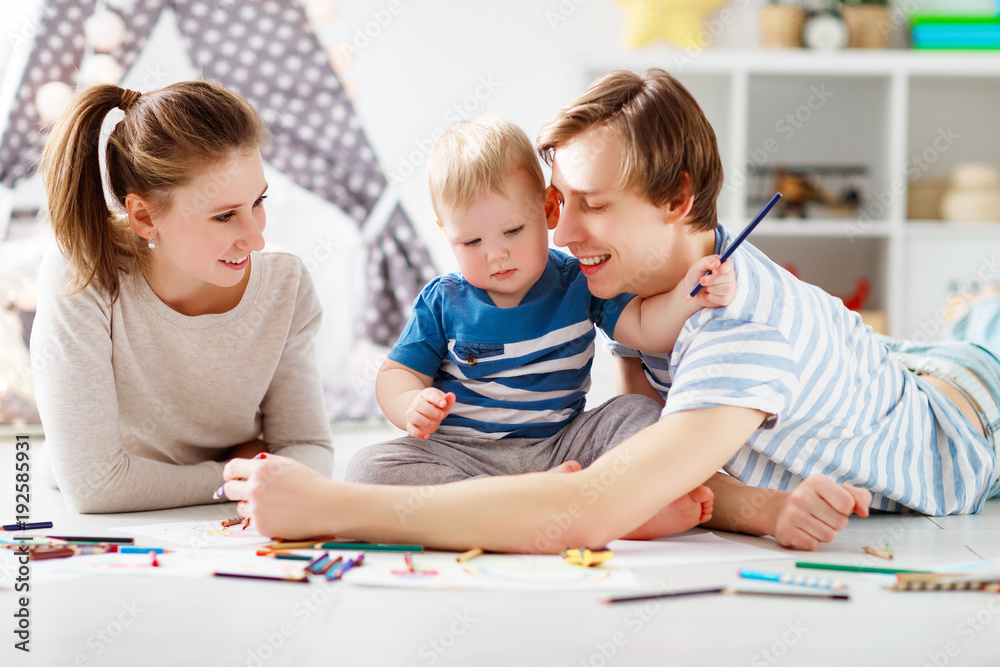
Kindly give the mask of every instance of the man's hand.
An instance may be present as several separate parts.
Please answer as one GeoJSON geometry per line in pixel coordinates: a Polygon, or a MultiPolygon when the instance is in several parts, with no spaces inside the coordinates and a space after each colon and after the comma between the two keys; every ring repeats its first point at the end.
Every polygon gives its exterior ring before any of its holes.
{"type": "Polygon", "coordinates": [[[437,388],[427,387],[416,395],[406,413],[407,425],[406,431],[412,436],[421,439],[426,439],[437,430],[441,422],[449,413],[456,400],[455,394],[450,392],[446,394],[437,388]]]}
{"type": "Polygon", "coordinates": [[[286,538],[304,538],[328,535],[324,521],[332,518],[324,515],[328,510],[325,495],[334,483],[301,463],[288,458],[269,454],[266,459],[252,460],[234,458],[224,467],[225,493],[230,500],[238,501],[239,515],[251,517],[255,528],[263,535],[286,538]]]}
{"type": "Polygon", "coordinates": [[[782,503],[777,514],[773,533],[779,544],[786,547],[803,550],[813,550],[821,544],[833,541],[837,532],[847,526],[851,513],[867,518],[872,495],[868,490],[837,483],[823,475],[814,475],[807,478],[793,491],[782,496],[782,503]]]}

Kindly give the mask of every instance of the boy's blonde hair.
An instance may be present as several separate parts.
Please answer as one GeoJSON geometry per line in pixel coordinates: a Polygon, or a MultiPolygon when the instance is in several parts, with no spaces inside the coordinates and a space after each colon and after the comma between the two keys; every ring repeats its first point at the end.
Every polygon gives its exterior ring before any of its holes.
{"type": "Polygon", "coordinates": [[[509,198],[504,189],[504,183],[515,172],[523,172],[532,184],[537,186],[539,197],[543,195],[546,185],[537,153],[531,141],[521,129],[512,123],[498,118],[482,117],[477,119],[461,121],[452,127],[437,141],[428,158],[428,178],[433,207],[440,221],[442,207],[462,211],[467,210],[484,190],[509,198]]]}
{"type": "Polygon", "coordinates": [[[600,78],[586,91],[554,116],[542,129],[538,139],[540,155],[550,164],[557,149],[592,127],[604,125],[612,129],[622,142],[622,169],[618,187],[625,189],[634,188],[656,206],[681,203],[688,187],[695,200],[690,214],[692,228],[701,231],[714,229],[717,223],[717,201],[723,182],[723,170],[714,130],[688,89],[662,69],[648,69],[642,75],[622,70],[612,72],[600,78]]]}

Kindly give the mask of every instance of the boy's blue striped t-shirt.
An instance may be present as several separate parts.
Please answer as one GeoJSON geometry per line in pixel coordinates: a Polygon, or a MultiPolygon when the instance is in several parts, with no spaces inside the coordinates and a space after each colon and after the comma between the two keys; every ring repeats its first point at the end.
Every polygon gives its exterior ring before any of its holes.
{"type": "Polygon", "coordinates": [[[396,345],[390,350],[389,358],[420,373],[433,377],[433,386],[456,395],[456,403],[437,431],[442,434],[499,438],[508,437],[545,438],[555,434],[584,409],[594,354],[595,324],[611,337],[622,310],[635,295],[624,294],[608,301],[591,296],[577,259],[551,249],[545,271],[516,308],[497,308],[485,291],[470,285],[458,272],[433,279],[415,300],[413,312],[396,345]]]}
{"type": "MultiPolygon", "coordinates": [[[[771,415],[724,467],[728,473],[751,486],[790,490],[810,474],[820,474],[873,491],[873,508],[895,510],[903,506],[934,515],[979,512],[987,496],[996,463],[990,444],[937,389],[890,357],[889,350],[879,337],[838,299],[794,277],[746,242],[733,255],[738,293],[726,308],[703,309],[687,321],[671,354],[660,355],[637,352],[611,342],[610,349],[620,356],[642,357],[649,380],[666,400],[663,415],[722,405],[756,409],[771,415]]],[[[734,241],[728,231],[717,229],[717,254],[734,241]]]]}

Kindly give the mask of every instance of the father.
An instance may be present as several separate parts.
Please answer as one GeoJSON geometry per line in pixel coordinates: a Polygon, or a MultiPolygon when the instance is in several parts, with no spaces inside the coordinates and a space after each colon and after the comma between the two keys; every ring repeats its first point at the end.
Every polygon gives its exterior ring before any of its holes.
{"type": "MultiPolygon", "coordinates": [[[[920,345],[878,337],[837,299],[791,276],[747,243],[733,255],[738,292],[730,307],[702,310],[688,321],[671,355],[658,356],[619,348],[621,388],[653,393],[664,401],[663,417],[581,471],[567,474],[544,473],[474,480],[424,489],[336,484],[276,456],[260,462],[236,460],[227,465],[227,493],[264,533],[289,537],[332,533],[364,539],[414,541],[442,548],[555,551],[564,546],[598,545],[645,525],[650,535],[688,527],[677,499],[707,479],[716,496],[712,526],[776,536],[783,545],[809,549],[832,539],[850,514],[907,507],[930,514],[974,513],[999,490],[994,433],[1000,426],[1000,361],[982,346],[956,342],[920,345]]],[[[663,70],[649,70],[643,75],[616,71],[602,78],[543,128],[539,140],[541,154],[552,163],[552,184],[563,206],[554,241],[580,258],[591,292],[604,299],[628,290],[647,297],[672,289],[695,259],[724,250],[734,234],[717,226],[716,201],[723,180],[714,132],[689,92],[663,70]]],[[[977,330],[975,308],[961,326],[977,330]]]]}

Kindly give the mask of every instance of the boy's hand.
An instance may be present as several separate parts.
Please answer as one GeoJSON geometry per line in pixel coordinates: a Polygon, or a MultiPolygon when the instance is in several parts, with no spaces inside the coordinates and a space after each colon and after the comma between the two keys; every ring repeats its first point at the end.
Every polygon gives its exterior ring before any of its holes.
{"type": "Polygon", "coordinates": [[[720,263],[718,254],[701,258],[692,265],[687,274],[684,281],[685,289],[688,293],[698,284],[702,284],[702,289],[693,298],[700,307],[707,308],[721,307],[729,305],[735,296],[736,287],[735,274],[732,262],[728,260],[724,263],[720,263]],[[708,270],[713,273],[707,275],[708,270]]]}
{"type": "Polygon", "coordinates": [[[446,394],[435,387],[428,387],[416,395],[406,413],[407,425],[407,431],[411,436],[421,439],[426,439],[437,430],[441,422],[449,413],[456,400],[455,394],[450,392],[446,394]]]}

